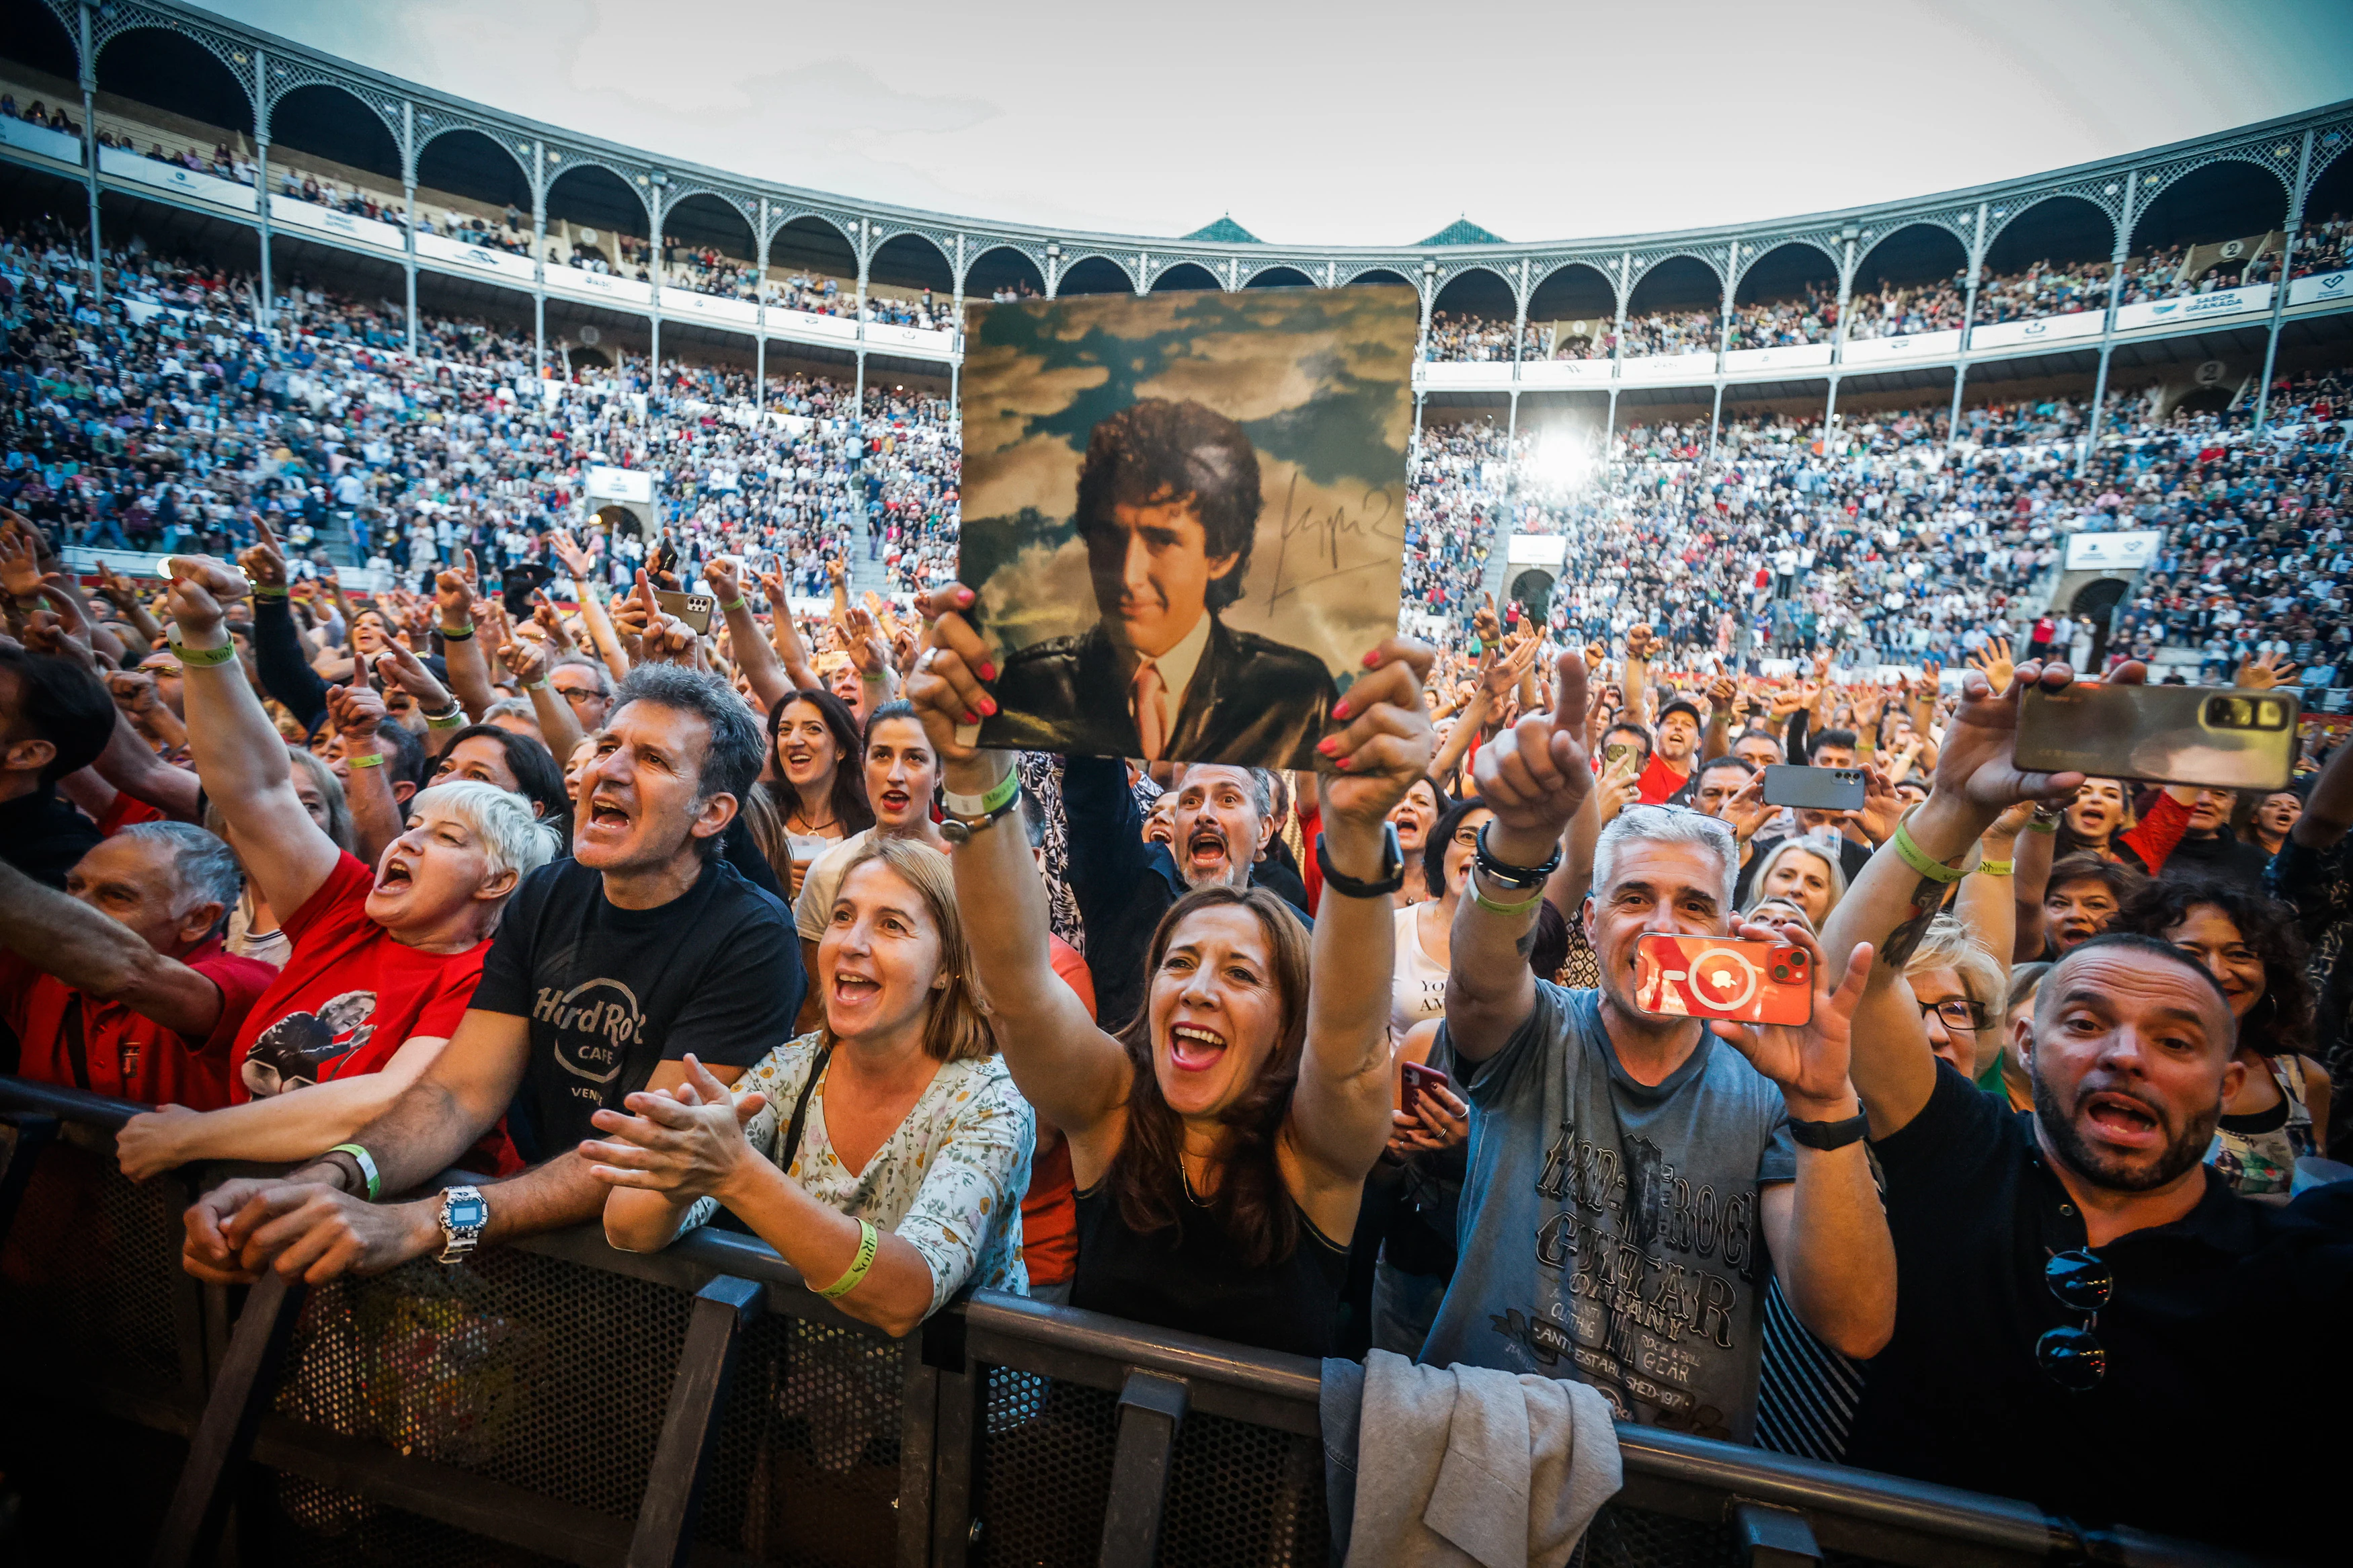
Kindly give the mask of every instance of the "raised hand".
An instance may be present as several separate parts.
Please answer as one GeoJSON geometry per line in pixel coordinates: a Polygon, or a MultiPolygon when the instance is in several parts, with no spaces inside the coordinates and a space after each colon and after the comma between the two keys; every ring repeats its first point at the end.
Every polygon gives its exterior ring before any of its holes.
{"type": "Polygon", "coordinates": [[[1319,741],[1316,750],[1336,771],[1318,777],[1325,823],[1347,822],[1375,832],[1416,781],[1426,776],[1437,744],[1422,699],[1422,682],[1435,660],[1434,650],[1411,638],[1392,637],[1366,656],[1366,673],[1358,676],[1331,712],[1335,729],[1319,741]]]}
{"type": "Polygon", "coordinates": [[[17,601],[34,599],[39,593],[41,575],[36,542],[29,525],[14,522],[0,530],[0,589],[17,601]]]}
{"type": "Polygon", "coordinates": [[[281,548],[266,521],[255,517],[256,542],[240,552],[237,558],[239,567],[255,586],[283,587],[288,584],[287,563],[281,548]]]}
{"type": "Polygon", "coordinates": [[[566,573],[576,581],[589,580],[595,575],[596,563],[592,552],[582,546],[569,530],[550,530],[546,536],[549,546],[566,573]]]}
{"type": "MultiPolygon", "coordinates": [[[[2021,771],[2014,761],[2020,701],[2026,689],[2036,686],[2053,693],[2065,689],[2075,679],[2070,668],[2061,662],[2045,665],[2031,660],[2016,668],[2010,688],[1997,696],[1981,675],[1974,671],[1965,680],[1960,703],[1947,726],[1934,776],[1934,790],[1990,819],[2022,799],[2067,800],[2084,782],[2084,774],[2074,771],[2049,773],[2021,771]]],[[[2145,667],[2130,661],[2116,670],[2111,679],[2122,684],[2141,684],[2145,679],[2145,667]]]]}
{"type": "Polygon", "coordinates": [[[206,635],[219,628],[226,618],[225,604],[247,597],[249,586],[246,576],[225,563],[201,556],[174,556],[165,563],[172,574],[167,602],[171,616],[183,631],[206,635]]]}
{"type": "Polygon", "coordinates": [[[962,613],[975,604],[975,592],[961,584],[950,584],[919,598],[918,611],[930,617],[905,694],[922,720],[928,739],[945,764],[968,763],[980,753],[976,733],[982,720],[997,712],[997,704],[984,683],[995,679],[997,671],[986,646],[962,613]]]}
{"type": "Polygon", "coordinates": [[[1820,942],[1811,932],[1796,926],[1778,928],[1754,921],[1742,921],[1732,934],[1742,940],[1779,942],[1803,947],[1809,953],[1814,989],[1812,1018],[1804,1026],[1744,1026],[1717,1021],[1709,1026],[1782,1090],[1791,1116],[1802,1120],[1840,1120],[1855,1113],[1856,1097],[1849,1078],[1852,1019],[1868,981],[1874,950],[1870,943],[1858,943],[1852,950],[1839,984],[1833,988],[1820,942]]]}
{"type": "Polygon", "coordinates": [[[394,641],[374,661],[378,684],[387,689],[396,686],[414,698],[427,712],[446,712],[455,700],[448,690],[408,647],[394,641]]]}
{"type": "Polygon", "coordinates": [[[543,628],[547,642],[556,656],[573,653],[579,646],[561,614],[543,589],[535,593],[532,620],[543,628]]]}
{"type": "Polygon", "coordinates": [[[742,577],[737,563],[725,557],[715,557],[704,564],[702,574],[712,595],[723,608],[743,597],[742,577]]]}
{"type": "Polygon", "coordinates": [[[2233,684],[2240,689],[2259,690],[2269,689],[2290,681],[2299,666],[2293,660],[2284,658],[2275,650],[2267,649],[2255,658],[2242,664],[2235,675],[2233,684]]]}
{"type": "Polygon", "coordinates": [[[1513,864],[1537,865],[1549,858],[1554,844],[1595,786],[1585,734],[1587,697],[1583,656],[1563,653],[1556,661],[1556,702],[1552,713],[1529,715],[1501,732],[1480,751],[1473,772],[1479,793],[1494,815],[1493,853],[1513,864]]]}
{"type": "Polygon", "coordinates": [[[2014,670],[2010,642],[2006,637],[1991,637],[1983,648],[1968,656],[1968,664],[1983,674],[1994,692],[1998,694],[2007,691],[2014,670]]]}
{"type": "Polygon", "coordinates": [[[1864,770],[1866,784],[1866,804],[1852,818],[1874,846],[1884,843],[1893,834],[1902,816],[1903,801],[1896,794],[1891,777],[1876,766],[1866,766],[1864,770]]]}
{"type": "Polygon", "coordinates": [[[337,732],[347,742],[375,742],[379,726],[389,715],[382,696],[367,684],[364,661],[354,665],[353,684],[329,686],[327,692],[327,713],[337,732]]]}
{"type": "Polygon", "coordinates": [[[520,682],[526,686],[545,678],[549,661],[548,649],[539,642],[516,635],[502,626],[501,630],[505,635],[495,649],[500,659],[520,682]]]}

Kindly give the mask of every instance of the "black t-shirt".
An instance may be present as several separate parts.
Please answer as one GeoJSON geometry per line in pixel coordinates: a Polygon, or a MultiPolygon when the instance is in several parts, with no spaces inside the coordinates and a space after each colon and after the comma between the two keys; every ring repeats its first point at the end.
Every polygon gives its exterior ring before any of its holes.
{"type": "Polygon", "coordinates": [[[530,1065],[508,1114],[507,1128],[523,1159],[533,1163],[558,1155],[595,1133],[588,1117],[645,1087],[657,1065],[691,1052],[710,1066],[748,1067],[791,1037],[806,984],[791,913],[778,900],[750,884],[724,860],[709,861],[692,889],[668,904],[649,910],[622,910],[606,900],[600,874],[565,858],[527,876],[504,910],[471,1005],[532,1020],[530,1065]]]}
{"type": "Polygon", "coordinates": [[[2200,877],[2233,885],[2253,893],[2263,892],[2263,874],[2271,858],[2257,845],[2248,844],[2225,831],[2208,837],[2183,837],[2163,863],[2161,877],[2171,881],[2200,877]]]}
{"type": "Polygon", "coordinates": [[[2241,1200],[2209,1169],[2203,1199],[2183,1221],[2129,1233],[2096,1249],[2115,1275],[2115,1295],[2093,1329],[2108,1353],[2106,1376],[2090,1394],[2068,1394],[2040,1372],[2032,1347],[2047,1329],[2086,1322],[2050,1293],[2043,1268],[2052,1252],[2084,1247],[2087,1231],[2065,1188],[2040,1155],[2031,1112],[2014,1112],[1939,1062],[1932,1099],[1909,1125],[1877,1143],[1900,1283],[1894,1337],[1870,1368],[1845,1458],[1851,1464],[2031,1501],[2088,1526],[2121,1523],[2293,1557],[2306,1556],[2341,1466],[2340,1449],[2298,1412],[2342,1411],[2353,1380],[2332,1336],[2353,1309],[2353,1183],[2310,1193],[2284,1208],[2241,1200]]]}
{"type": "Polygon", "coordinates": [[[31,879],[62,890],[69,872],[102,837],[93,822],[77,807],[56,794],[54,786],[45,786],[0,805],[0,858],[31,879]]]}

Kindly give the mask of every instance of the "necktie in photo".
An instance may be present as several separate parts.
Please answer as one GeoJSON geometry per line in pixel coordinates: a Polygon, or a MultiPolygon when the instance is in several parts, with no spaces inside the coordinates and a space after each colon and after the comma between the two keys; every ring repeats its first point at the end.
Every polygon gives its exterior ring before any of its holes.
{"type": "Polygon", "coordinates": [[[1166,708],[1166,683],[1153,660],[1146,659],[1140,664],[1132,684],[1132,701],[1144,758],[1146,762],[1159,762],[1166,743],[1168,718],[1166,708]]]}

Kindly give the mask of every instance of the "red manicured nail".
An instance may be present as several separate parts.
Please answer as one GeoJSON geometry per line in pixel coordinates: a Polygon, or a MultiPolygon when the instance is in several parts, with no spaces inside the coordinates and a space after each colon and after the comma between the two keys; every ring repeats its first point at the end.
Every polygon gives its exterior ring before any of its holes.
{"type": "Polygon", "coordinates": [[[1334,706],[1331,716],[1337,721],[1345,721],[1349,717],[1351,707],[1347,700],[1344,699],[1334,706]]]}
{"type": "Polygon", "coordinates": [[[985,681],[992,681],[996,677],[996,671],[993,663],[984,661],[979,668],[979,678],[985,681]]]}
{"type": "Polygon", "coordinates": [[[1367,668],[1373,668],[1377,664],[1380,658],[1380,653],[1377,648],[1366,654],[1362,663],[1367,668]]]}
{"type": "Polygon", "coordinates": [[[979,716],[967,710],[963,715],[963,722],[967,725],[976,725],[979,721],[979,716]]]}
{"type": "Polygon", "coordinates": [[[1344,771],[1351,769],[1353,764],[1352,759],[1347,757],[1340,757],[1334,762],[1336,768],[1344,771]]]}
{"type": "Polygon", "coordinates": [[[998,707],[992,698],[984,696],[981,700],[982,710],[985,715],[995,716],[998,710],[998,707]]]}
{"type": "Polygon", "coordinates": [[[1328,737],[1318,742],[1316,749],[1319,752],[1327,756],[1334,754],[1338,749],[1338,741],[1336,737],[1328,737]]]}
{"type": "Polygon", "coordinates": [[[960,586],[957,591],[956,598],[959,605],[969,605],[974,602],[975,596],[974,593],[970,588],[960,586]]]}

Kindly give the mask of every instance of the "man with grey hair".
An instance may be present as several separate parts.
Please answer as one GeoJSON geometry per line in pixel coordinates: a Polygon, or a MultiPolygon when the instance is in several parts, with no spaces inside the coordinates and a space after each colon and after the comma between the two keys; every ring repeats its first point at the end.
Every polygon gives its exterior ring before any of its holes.
{"type": "Polygon", "coordinates": [[[1592,797],[1583,655],[1560,656],[1556,712],[1528,716],[1482,750],[1475,767],[1481,798],[1492,812],[1453,926],[1441,1050],[1451,1050],[1474,1115],[1459,1228],[1461,1260],[1421,1357],[1571,1378],[1599,1389],[1620,1417],[1743,1442],[1754,1430],[1767,1285],[1775,1279],[1812,1332],[1851,1356],[1873,1355],[1894,1328],[1894,1258],[1860,1138],[1859,1105],[1847,1079],[1848,1023],[1862,989],[1861,972],[1834,994],[1811,937],[1786,937],[1805,949],[1814,990],[1811,1023],[1797,1027],[1740,1026],[1651,1011],[1641,1004],[1640,942],[1647,935],[1785,939],[1731,917],[1737,848],[1722,821],[1675,807],[1630,806],[1599,837],[1583,921],[1600,965],[1598,989],[1569,991],[1532,976],[1526,954],[1563,835],[1592,797]]]}
{"type": "Polygon", "coordinates": [[[1153,933],[1168,908],[1190,889],[1209,886],[1265,886],[1293,903],[1306,919],[1304,887],[1282,861],[1267,858],[1276,830],[1273,775],[1263,770],[1213,763],[1187,765],[1176,786],[1173,847],[1144,841],[1142,812],[1120,759],[1071,757],[1065,763],[1062,795],[1068,835],[1068,879],[1084,926],[1102,1026],[1114,1032],[1132,1018],[1145,998],[1144,967],[1153,933]]]}
{"type": "Polygon", "coordinates": [[[238,900],[244,879],[225,842],[193,824],[150,822],[128,827],[90,849],[71,869],[62,894],[0,861],[0,1022],[15,1036],[18,1074],[129,1100],[209,1108],[227,1103],[230,1048],[250,1009],[278,975],[274,967],[225,952],[226,916],[238,900]]]}

